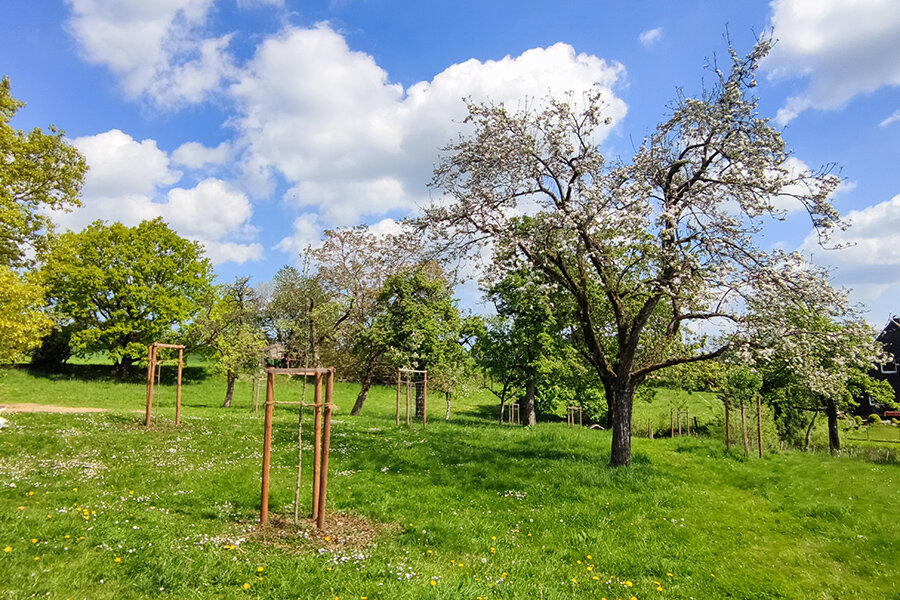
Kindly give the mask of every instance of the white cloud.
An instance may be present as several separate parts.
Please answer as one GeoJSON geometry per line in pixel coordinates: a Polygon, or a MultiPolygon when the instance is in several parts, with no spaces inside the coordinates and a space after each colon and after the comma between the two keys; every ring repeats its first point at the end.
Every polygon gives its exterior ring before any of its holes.
{"type": "Polygon", "coordinates": [[[160,107],[171,108],[204,100],[235,69],[227,50],[231,36],[205,37],[203,30],[215,0],[154,0],[150,2],[123,2],[119,0],[67,0],[73,13],[66,25],[81,47],[82,53],[89,62],[106,66],[119,78],[125,92],[131,98],[147,97],[160,107]]]}
{"type": "Polygon", "coordinates": [[[892,199],[858,211],[852,211],[845,216],[851,226],[847,231],[834,233],[832,243],[846,246],[838,249],[824,249],[818,245],[816,235],[812,231],[800,249],[810,255],[817,264],[834,267],[834,278],[837,284],[854,288],[853,299],[880,311],[874,315],[876,322],[885,311],[900,312],[900,305],[897,301],[898,296],[888,294],[888,290],[897,288],[900,284],[900,195],[895,195],[892,199]]]}
{"type": "Polygon", "coordinates": [[[77,138],[72,142],[85,157],[90,168],[82,191],[83,206],[67,213],[59,212],[52,213],[54,221],[65,229],[78,230],[97,219],[133,226],[143,220],[161,217],[181,235],[204,243],[213,263],[228,261],[242,262],[262,257],[262,246],[255,243],[242,243],[255,236],[257,231],[250,225],[252,206],[246,195],[224,181],[208,177],[192,188],[172,188],[163,196],[163,190],[180,180],[181,174],[171,169],[169,157],[151,140],[136,141],[123,131],[113,130],[93,136],[77,138]]]}
{"type": "MultiPolygon", "coordinates": [[[[283,200],[301,211],[315,212],[328,227],[357,224],[362,217],[376,217],[392,212],[405,213],[428,201],[427,187],[440,147],[452,140],[467,112],[462,98],[519,106],[524,98],[538,99],[571,91],[578,95],[596,85],[604,89],[612,123],[619,122],[626,112],[626,105],[611,90],[624,74],[622,65],[577,52],[567,44],[529,50],[518,56],[483,62],[474,59],[449,67],[429,81],[417,83],[406,90],[389,80],[388,74],[369,55],[349,49],[344,38],[324,23],[310,29],[290,28],[264,42],[231,89],[241,114],[235,121],[241,134],[240,146],[248,149],[242,160],[248,182],[245,187],[271,193],[273,175],[281,175],[291,187],[283,200]]],[[[276,247],[293,252],[307,244],[311,220],[301,220],[300,244],[284,240],[276,247]]],[[[600,143],[612,126],[604,128],[596,142],[600,143]]]]}
{"type": "Polygon", "coordinates": [[[173,162],[195,169],[224,164],[233,158],[233,150],[231,144],[226,141],[213,148],[210,148],[196,142],[188,142],[181,145],[173,152],[171,157],[173,162]]]}
{"type": "Polygon", "coordinates": [[[661,39],[663,31],[662,28],[654,28],[642,32],[639,36],[638,39],[641,45],[645,47],[651,47],[661,39]]]}
{"type": "Polygon", "coordinates": [[[885,119],[879,123],[879,127],[885,127],[894,123],[900,121],[900,110],[897,110],[890,116],[885,119]]]}
{"type": "Polygon", "coordinates": [[[778,42],[763,64],[772,79],[802,78],[806,80],[806,90],[788,99],[786,105],[777,112],[776,120],[784,125],[808,108],[827,110],[839,109],[857,95],[870,93],[882,87],[900,85],[900,5],[896,0],[773,0],[771,22],[778,42]]]}
{"type": "Polygon", "coordinates": [[[291,254],[296,256],[306,251],[307,248],[315,248],[322,244],[321,236],[323,229],[322,225],[317,215],[310,213],[305,213],[296,218],[293,224],[293,232],[291,236],[282,239],[275,247],[277,249],[285,253],[291,254]]]}

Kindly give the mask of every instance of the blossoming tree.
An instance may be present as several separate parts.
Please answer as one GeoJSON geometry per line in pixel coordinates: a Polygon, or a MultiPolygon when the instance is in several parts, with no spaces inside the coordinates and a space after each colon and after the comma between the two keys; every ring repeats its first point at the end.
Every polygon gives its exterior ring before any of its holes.
{"type": "Polygon", "coordinates": [[[757,101],[751,94],[759,62],[770,49],[771,41],[763,38],[745,58],[730,50],[731,66],[724,72],[711,64],[716,83],[697,98],[677,96],[670,118],[642,143],[630,162],[606,161],[597,144],[607,122],[599,93],[586,94],[582,101],[551,99],[512,111],[501,105],[470,104],[467,122],[474,130],[446,148],[432,183],[446,194],[426,210],[422,223],[447,241],[452,250],[463,254],[490,245],[496,250],[495,271],[501,273],[526,265],[543,273],[576,304],[577,322],[574,333],[585,357],[603,383],[610,415],[613,466],[630,465],[630,434],[634,391],[650,374],[670,366],[713,359],[756,338],[755,330],[780,318],[778,314],[762,312],[747,318],[757,298],[786,303],[815,293],[822,274],[811,270],[798,282],[790,277],[800,257],[762,248],[756,236],[768,220],[782,218],[787,201],[803,207],[823,240],[840,221],[828,198],[840,181],[827,167],[815,171],[795,169],[779,132],[757,114],[757,101]],[[705,328],[723,332],[713,343],[696,334],[705,328]]]}

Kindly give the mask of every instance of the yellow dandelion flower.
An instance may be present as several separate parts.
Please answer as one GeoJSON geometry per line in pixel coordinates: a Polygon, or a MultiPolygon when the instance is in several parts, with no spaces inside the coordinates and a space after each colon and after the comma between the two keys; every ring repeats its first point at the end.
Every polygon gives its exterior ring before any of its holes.
{"type": "Polygon", "coordinates": [[[625,584],[628,587],[633,587],[633,582],[629,581],[626,581],[625,584]]]}
{"type": "Polygon", "coordinates": [[[330,537],[328,536],[327,535],[324,539],[324,541],[328,542],[329,540],[330,542],[330,537]]]}
{"type": "Polygon", "coordinates": [[[572,583],[577,584],[577,580],[576,578],[572,578],[572,583]]]}
{"type": "Polygon", "coordinates": [[[586,557],[588,560],[592,560],[592,556],[591,555],[587,555],[586,557]]]}
{"type": "Polygon", "coordinates": [[[243,585],[243,589],[247,590],[251,587],[249,583],[244,583],[243,585]]]}
{"type": "Polygon", "coordinates": [[[428,549],[427,552],[428,554],[432,554],[434,552],[430,549],[428,549]]]}
{"type": "Polygon", "coordinates": [[[35,556],[34,559],[36,561],[37,561],[41,558],[39,556],[35,556]]]}
{"type": "Polygon", "coordinates": [[[38,542],[38,539],[36,538],[32,538],[31,542],[33,543],[33,544],[38,542]]]}
{"type": "Polygon", "coordinates": [[[17,510],[22,511],[24,510],[24,506],[19,506],[18,505],[17,510]]]}
{"type": "Polygon", "coordinates": [[[593,566],[591,565],[589,565],[585,568],[589,571],[592,571],[593,570],[593,566]]]}
{"type": "Polygon", "coordinates": [[[8,553],[11,552],[12,548],[9,546],[8,546],[4,548],[4,552],[8,553]]]}
{"type": "Polygon", "coordinates": [[[599,580],[599,577],[595,575],[595,576],[592,577],[593,580],[599,580]]]}
{"type": "Polygon", "coordinates": [[[577,564],[582,564],[582,561],[578,560],[577,561],[576,560],[577,564]]]}
{"type": "Polygon", "coordinates": [[[123,562],[121,561],[123,560],[119,557],[115,557],[114,562],[119,563],[123,562]]]}
{"type": "Polygon", "coordinates": [[[458,563],[458,567],[462,567],[465,565],[462,563],[458,563]]]}
{"type": "Polygon", "coordinates": [[[77,487],[73,487],[73,491],[77,492],[78,490],[78,488],[77,487]]]}
{"type": "Polygon", "coordinates": [[[657,586],[657,591],[663,591],[663,588],[661,586],[657,586]]]}
{"type": "Polygon", "coordinates": [[[264,567],[262,566],[258,566],[257,568],[257,572],[261,572],[264,571],[264,567]]]}
{"type": "Polygon", "coordinates": [[[716,577],[715,575],[711,573],[710,576],[714,578],[716,577]]]}
{"type": "Polygon", "coordinates": [[[492,540],[496,540],[497,539],[496,536],[492,536],[491,538],[492,540]]]}
{"type": "Polygon", "coordinates": [[[263,578],[261,577],[256,578],[260,581],[263,581],[263,578]]]}
{"type": "Polygon", "coordinates": [[[637,599],[634,595],[633,597],[632,595],[631,600],[637,600],[637,599]]]}
{"type": "Polygon", "coordinates": [[[495,553],[496,551],[497,550],[493,547],[491,547],[490,550],[491,553],[495,553]]]}
{"type": "Polygon", "coordinates": [[[34,495],[34,491],[29,491],[28,494],[28,496],[32,496],[34,495]]]}
{"type": "Polygon", "coordinates": [[[667,573],[665,574],[669,577],[673,577],[673,574],[671,573],[667,573]]]}
{"type": "Polygon", "coordinates": [[[430,585],[435,586],[437,582],[433,579],[430,581],[430,585]]]}

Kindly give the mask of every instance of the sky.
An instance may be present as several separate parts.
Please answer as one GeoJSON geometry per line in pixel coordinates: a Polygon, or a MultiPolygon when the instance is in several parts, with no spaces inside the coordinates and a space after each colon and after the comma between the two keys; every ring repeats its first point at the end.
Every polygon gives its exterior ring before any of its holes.
{"type": "MultiPolygon", "coordinates": [[[[712,78],[705,64],[728,61],[728,39],[740,53],[749,52],[757,38],[773,30],[778,43],[762,65],[757,90],[760,112],[780,128],[798,166],[833,165],[844,180],[832,201],[853,227],[835,237],[842,249],[819,248],[807,217],[797,211],[764,233],[764,247],[803,251],[814,262],[831,268],[834,285],[849,287],[869,322],[879,327],[900,310],[900,6],[896,0],[790,0],[726,2],[719,0],[559,0],[553,3],[531,1],[263,0],[6,0],[0,48],[0,75],[10,76],[13,96],[27,103],[12,122],[19,129],[58,125],[90,163],[79,209],[53,217],[60,227],[76,230],[97,219],[134,225],[144,219],[162,216],[180,235],[202,242],[221,282],[243,275],[263,283],[321,239],[322,230],[364,223],[388,232],[396,219],[416,214],[437,192],[427,186],[441,150],[464,130],[465,99],[519,106],[524,99],[578,92],[600,85],[612,124],[600,144],[607,157],[627,159],[659,122],[666,120],[675,94],[697,95],[712,78]]],[[[464,304],[474,302],[474,285],[462,290],[464,304]]]]}

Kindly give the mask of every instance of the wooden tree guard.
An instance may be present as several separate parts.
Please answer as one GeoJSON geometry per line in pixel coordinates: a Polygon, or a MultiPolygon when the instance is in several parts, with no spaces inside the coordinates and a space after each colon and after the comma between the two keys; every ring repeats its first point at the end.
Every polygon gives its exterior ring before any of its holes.
{"type": "Polygon", "coordinates": [[[510,424],[521,424],[520,408],[520,404],[516,403],[512,403],[508,405],[509,409],[508,413],[507,422],[510,424]]]}
{"type": "Polygon", "coordinates": [[[683,415],[688,435],[691,435],[689,411],[685,410],[685,411],[670,409],[671,433],[671,437],[675,436],[676,421],[677,423],[677,432],[680,437],[682,434],[682,417],[683,415]]]}
{"type": "Polygon", "coordinates": [[[154,386],[154,373],[157,363],[157,348],[167,348],[178,349],[176,400],[176,408],[175,425],[180,426],[180,417],[183,363],[183,354],[185,345],[167,344],[155,342],[148,346],[147,396],[145,418],[145,426],[149,428],[151,421],[151,415],[154,386]]]}
{"type": "Polygon", "coordinates": [[[261,507],[260,522],[265,525],[268,521],[268,507],[273,413],[275,404],[300,405],[300,409],[311,406],[314,408],[314,452],[312,514],[318,528],[324,528],[325,505],[327,490],[328,458],[330,446],[331,423],[332,411],[336,406],[332,402],[335,369],[331,367],[325,368],[278,368],[270,367],[266,369],[267,379],[267,386],[265,408],[265,423],[262,474],[261,507]],[[310,376],[315,377],[314,403],[310,405],[302,402],[276,402],[274,398],[274,378],[275,374],[310,376]],[[325,378],[325,397],[323,403],[323,380],[325,378]]]}
{"type": "Polygon", "coordinates": [[[568,426],[575,426],[575,420],[576,414],[578,419],[578,425],[583,428],[583,408],[580,406],[567,406],[567,422],[568,426]]]}
{"type": "Polygon", "coordinates": [[[396,415],[396,425],[400,426],[400,409],[401,389],[405,383],[406,401],[406,425],[411,426],[410,407],[410,389],[412,385],[421,383],[423,386],[423,414],[422,421],[423,427],[427,425],[427,370],[421,370],[407,369],[399,368],[397,376],[396,415]],[[421,374],[423,378],[421,380],[415,381],[411,378],[416,374],[421,374]]]}

